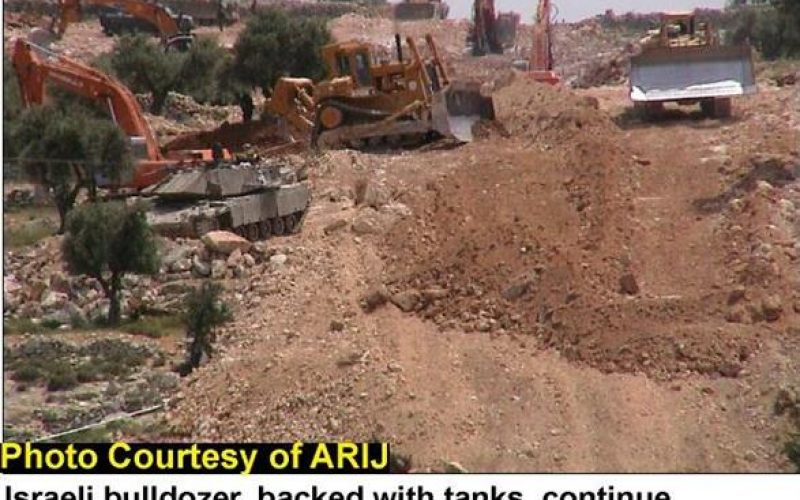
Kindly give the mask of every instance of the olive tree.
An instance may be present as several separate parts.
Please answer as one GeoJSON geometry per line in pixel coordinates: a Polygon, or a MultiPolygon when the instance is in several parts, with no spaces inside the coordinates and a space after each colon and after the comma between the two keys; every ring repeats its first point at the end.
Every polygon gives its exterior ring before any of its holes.
{"type": "Polygon", "coordinates": [[[145,274],[156,274],[159,268],[159,259],[154,232],[146,221],[143,207],[139,206],[128,207],[123,202],[96,202],[82,205],[74,209],[67,218],[65,236],[62,246],[63,256],[71,273],[90,276],[99,282],[109,301],[108,324],[117,324],[121,316],[121,304],[122,278],[126,273],[145,274]]]}
{"type": "Polygon", "coordinates": [[[60,220],[59,233],[63,232],[67,215],[74,205],[82,189],[87,189],[91,200],[95,197],[97,176],[101,174],[113,180],[118,180],[132,168],[132,159],[127,139],[111,120],[97,118],[91,113],[77,106],[35,106],[23,112],[11,125],[10,139],[18,155],[20,164],[26,177],[52,192],[60,220]]]}
{"type": "Polygon", "coordinates": [[[151,111],[156,114],[162,114],[169,92],[176,92],[188,95],[200,103],[227,104],[233,102],[232,97],[228,97],[226,90],[230,84],[225,77],[226,67],[231,64],[232,56],[212,38],[206,37],[198,38],[186,52],[166,51],[150,38],[143,35],[121,37],[118,41],[110,57],[97,60],[98,65],[106,66],[135,93],[149,93],[152,98],[151,111]]]}
{"type": "Polygon", "coordinates": [[[235,43],[234,75],[241,81],[253,87],[258,86],[265,90],[271,88],[279,77],[286,75],[319,79],[325,75],[325,68],[320,52],[321,47],[330,42],[331,37],[324,20],[312,17],[292,16],[281,10],[272,8],[259,11],[257,15],[250,17],[245,28],[235,43]]]}

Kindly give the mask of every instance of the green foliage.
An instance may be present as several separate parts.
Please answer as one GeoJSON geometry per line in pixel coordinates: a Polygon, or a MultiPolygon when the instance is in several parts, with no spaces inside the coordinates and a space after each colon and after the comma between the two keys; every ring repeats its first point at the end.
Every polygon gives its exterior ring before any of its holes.
{"type": "Polygon", "coordinates": [[[191,290],[187,295],[185,304],[184,323],[186,327],[187,335],[192,339],[188,348],[187,361],[181,368],[182,374],[187,374],[199,365],[204,354],[210,356],[213,351],[212,345],[215,340],[215,328],[231,320],[232,316],[228,306],[219,299],[222,291],[221,286],[210,281],[205,281],[199,288],[191,290]]]}
{"type": "Polygon", "coordinates": [[[749,2],[748,6],[739,1],[730,6],[735,18],[732,29],[728,35],[729,41],[736,43],[750,41],[757,50],[767,59],[772,60],[783,57],[800,57],[800,0],[771,0],[759,2],[749,2]]]}
{"type": "Polygon", "coordinates": [[[11,140],[17,149],[21,165],[27,177],[51,190],[60,218],[59,232],[63,231],[66,216],[73,206],[81,189],[86,188],[93,194],[95,190],[95,176],[101,173],[112,178],[121,176],[133,166],[127,139],[118,128],[108,120],[95,117],[92,112],[74,104],[65,106],[35,106],[24,111],[12,124],[11,140]]]}
{"type": "Polygon", "coordinates": [[[152,99],[151,112],[161,114],[169,92],[177,92],[191,96],[197,101],[203,103],[231,103],[233,98],[228,95],[227,88],[231,83],[222,79],[226,66],[230,65],[231,56],[212,38],[197,38],[188,51],[180,52],[172,50],[166,51],[149,37],[142,35],[121,37],[116,44],[110,58],[98,61],[97,64],[108,66],[134,93],[150,93],[152,99]]]}
{"type": "Polygon", "coordinates": [[[151,338],[160,338],[179,331],[182,325],[182,318],[177,316],[149,316],[139,318],[123,325],[121,329],[125,332],[134,335],[142,335],[151,338]]]}
{"type": "Polygon", "coordinates": [[[34,382],[38,380],[41,376],[41,372],[37,366],[33,365],[26,365],[20,367],[13,372],[11,376],[11,379],[18,382],[34,382]]]}
{"type": "Polygon", "coordinates": [[[234,73],[238,79],[252,86],[259,86],[265,89],[271,88],[280,76],[308,77],[316,80],[325,76],[325,66],[320,54],[321,47],[330,42],[331,38],[324,21],[308,17],[290,16],[278,9],[265,9],[250,18],[235,45],[234,73]]]}
{"type": "Polygon", "coordinates": [[[800,433],[795,433],[790,436],[790,440],[785,444],[784,448],[784,452],[788,458],[794,465],[796,467],[796,471],[800,474],[800,433]]]}
{"type": "Polygon", "coordinates": [[[78,385],[78,380],[74,369],[69,364],[63,363],[56,363],[48,372],[46,386],[48,391],[58,391],[70,389],[78,385]]]}
{"type": "Polygon", "coordinates": [[[117,324],[120,318],[119,297],[122,286],[122,276],[127,273],[152,274],[158,272],[159,260],[154,233],[147,223],[143,208],[139,206],[127,207],[118,202],[90,203],[77,208],[69,216],[66,223],[66,236],[63,242],[63,254],[71,273],[88,275],[98,280],[110,302],[108,319],[110,324],[117,324]]]}
{"type": "Polygon", "coordinates": [[[17,249],[26,247],[32,245],[45,238],[54,234],[58,230],[50,219],[37,219],[14,225],[4,224],[3,229],[3,237],[4,245],[9,249],[17,249]]]}

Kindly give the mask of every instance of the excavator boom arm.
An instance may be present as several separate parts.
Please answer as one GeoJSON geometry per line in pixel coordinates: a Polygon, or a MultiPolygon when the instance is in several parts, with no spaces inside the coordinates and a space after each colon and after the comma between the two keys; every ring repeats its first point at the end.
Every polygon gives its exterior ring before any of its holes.
{"type": "Polygon", "coordinates": [[[115,122],[128,137],[143,139],[147,152],[147,158],[152,161],[159,161],[163,160],[156,140],[135,97],[124,85],[96,70],[47,51],[21,39],[17,39],[14,44],[12,54],[12,62],[17,73],[24,105],[29,106],[43,103],[45,99],[45,86],[48,81],[67,90],[94,100],[106,103],[115,122]]]}
{"type": "Polygon", "coordinates": [[[58,6],[58,15],[54,20],[53,32],[60,37],[64,34],[68,25],[79,20],[82,6],[88,5],[105,6],[117,8],[135,17],[148,21],[157,28],[163,40],[167,40],[172,37],[181,34],[181,28],[176,20],[164,7],[156,3],[150,3],[143,0],[57,0],[58,6]]]}

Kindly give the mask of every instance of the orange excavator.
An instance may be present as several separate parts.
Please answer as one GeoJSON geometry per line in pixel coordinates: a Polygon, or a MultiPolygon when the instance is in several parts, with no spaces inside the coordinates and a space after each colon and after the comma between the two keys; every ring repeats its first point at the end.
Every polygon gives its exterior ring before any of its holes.
{"type": "Polygon", "coordinates": [[[99,180],[102,187],[142,189],[161,180],[173,169],[230,158],[229,152],[219,149],[216,154],[209,150],[177,151],[162,155],[155,137],[146,120],[136,98],[129,89],[116,80],[97,70],[68,59],[22,39],[16,39],[12,51],[12,61],[20,86],[23,105],[27,106],[43,104],[46,98],[45,87],[48,82],[87,98],[107,104],[112,118],[129,139],[135,163],[132,175],[128,178],[114,182],[99,180]]]}
{"type": "Polygon", "coordinates": [[[552,29],[551,25],[552,13],[551,14],[552,6],[550,0],[539,0],[536,17],[536,22],[533,28],[533,44],[529,64],[529,70],[533,80],[555,85],[560,82],[560,78],[554,70],[554,61],[552,51],[552,29]]]}
{"type": "Polygon", "coordinates": [[[166,6],[158,3],[141,0],[57,0],[58,13],[52,20],[50,31],[59,38],[63,36],[69,24],[80,21],[82,6],[103,6],[116,8],[138,19],[145,21],[155,27],[161,38],[162,43],[167,47],[187,48],[192,40],[191,30],[193,22],[189,16],[176,15],[166,6]]]}

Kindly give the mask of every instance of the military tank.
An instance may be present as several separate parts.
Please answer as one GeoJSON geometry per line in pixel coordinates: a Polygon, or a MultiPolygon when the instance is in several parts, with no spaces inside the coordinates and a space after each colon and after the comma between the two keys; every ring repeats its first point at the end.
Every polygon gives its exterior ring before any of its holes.
{"type": "Polygon", "coordinates": [[[156,232],[165,236],[198,238],[209,231],[224,230],[233,232],[252,241],[295,233],[300,229],[311,200],[310,190],[307,184],[298,180],[296,175],[288,168],[277,165],[254,164],[247,162],[238,164],[178,171],[160,183],[146,189],[141,193],[150,199],[149,222],[156,232]]]}

